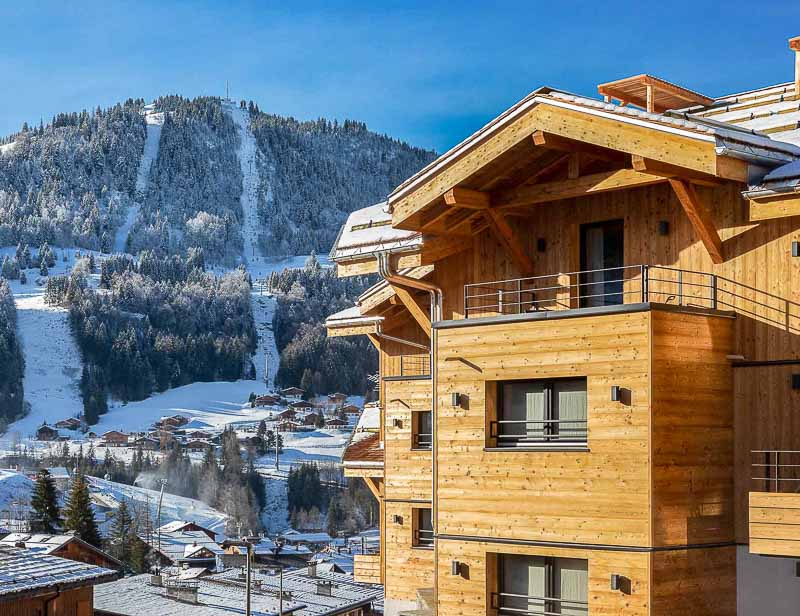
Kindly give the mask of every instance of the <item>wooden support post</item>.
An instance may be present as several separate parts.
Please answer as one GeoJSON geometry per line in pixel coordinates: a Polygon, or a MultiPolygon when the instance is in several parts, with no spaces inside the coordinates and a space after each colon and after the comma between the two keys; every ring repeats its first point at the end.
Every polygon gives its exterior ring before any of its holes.
{"type": "Polygon", "coordinates": [[[391,284],[393,289],[402,303],[406,307],[425,334],[430,337],[431,323],[428,311],[421,306],[409,290],[399,285],[391,284]]]}
{"type": "Polygon", "coordinates": [[[486,215],[486,219],[496,236],[511,254],[512,258],[523,276],[528,276],[532,274],[534,269],[532,260],[514,235],[513,231],[502,212],[491,208],[485,211],[486,215]]]}
{"type": "Polygon", "coordinates": [[[678,178],[690,180],[693,183],[711,186],[716,186],[722,183],[722,180],[712,175],[706,174],[647,158],[634,154],[631,157],[632,166],[635,171],[657,175],[666,178],[678,178]]]}
{"type": "Polygon", "coordinates": [[[370,491],[376,499],[380,502],[383,497],[383,483],[382,479],[378,478],[368,477],[363,477],[365,483],[370,491]]]}
{"type": "Polygon", "coordinates": [[[722,243],[710,214],[700,201],[693,186],[687,180],[669,179],[670,184],[700,239],[706,248],[712,260],[716,264],[724,262],[722,243]]]}
{"type": "Polygon", "coordinates": [[[372,344],[376,349],[379,353],[381,349],[380,345],[380,341],[377,335],[375,334],[367,334],[367,337],[372,344]]]}
{"type": "Polygon", "coordinates": [[[580,175],[580,152],[572,152],[568,160],[568,179],[577,179],[580,175]]]}

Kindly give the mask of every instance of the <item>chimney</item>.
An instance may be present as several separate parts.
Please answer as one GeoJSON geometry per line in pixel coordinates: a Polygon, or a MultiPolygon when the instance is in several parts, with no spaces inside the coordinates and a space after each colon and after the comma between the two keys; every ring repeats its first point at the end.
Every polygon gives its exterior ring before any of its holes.
{"type": "Polygon", "coordinates": [[[313,578],[317,577],[316,576],[317,564],[317,560],[312,560],[308,562],[308,568],[307,573],[308,577],[313,578]]]}
{"type": "Polygon", "coordinates": [[[793,38],[789,39],[789,46],[795,53],[795,68],[794,79],[795,95],[800,97],[800,36],[798,36],[793,38]]]}

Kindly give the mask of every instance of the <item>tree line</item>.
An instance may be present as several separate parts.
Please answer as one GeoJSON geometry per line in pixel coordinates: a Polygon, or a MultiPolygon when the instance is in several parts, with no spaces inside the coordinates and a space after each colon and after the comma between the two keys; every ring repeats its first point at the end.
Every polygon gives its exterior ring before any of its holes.
{"type": "Polygon", "coordinates": [[[23,385],[25,362],[23,353],[17,330],[17,315],[13,295],[8,283],[5,279],[0,278],[0,434],[4,433],[7,425],[23,416],[25,412],[23,385]]]}
{"type": "Polygon", "coordinates": [[[297,386],[313,394],[322,394],[337,390],[357,394],[366,394],[371,388],[367,376],[377,370],[377,352],[364,337],[327,337],[324,323],[327,316],[352,305],[356,299],[372,281],[370,277],[336,278],[335,269],[322,267],[313,253],[303,268],[273,272],[266,283],[270,291],[277,294],[277,305],[273,323],[273,329],[280,356],[280,362],[275,381],[282,386],[297,386]]]}
{"type": "Polygon", "coordinates": [[[152,393],[198,381],[233,380],[253,377],[255,371],[250,359],[257,339],[250,298],[251,281],[246,271],[239,269],[221,276],[204,271],[202,251],[191,251],[186,257],[158,256],[147,251],[138,262],[126,256],[112,256],[101,264],[101,290],[88,288],[83,273],[74,271],[68,276],[50,277],[44,294],[47,302],[68,306],[70,324],[84,363],[81,385],[86,422],[93,425],[106,410],[108,394],[124,401],[144,399],[152,393]]]}

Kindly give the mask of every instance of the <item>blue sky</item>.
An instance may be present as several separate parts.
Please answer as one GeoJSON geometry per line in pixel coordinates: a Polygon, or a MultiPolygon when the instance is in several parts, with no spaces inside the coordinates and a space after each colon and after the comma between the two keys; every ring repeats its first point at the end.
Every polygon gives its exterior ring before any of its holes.
{"type": "Polygon", "coordinates": [[[544,84],[583,94],[595,94],[597,83],[646,71],[713,96],[793,79],[793,59],[785,40],[800,33],[800,6],[796,1],[672,2],[658,6],[643,2],[537,2],[413,2],[244,2],[144,2],[104,1],[17,2],[6,0],[0,3],[0,73],[4,87],[0,102],[0,135],[16,131],[24,120],[34,124],[59,112],[109,105],[129,97],[151,98],[164,93],[224,95],[226,79],[235,98],[254,99],[263,110],[304,118],[351,118],[366,121],[370,128],[442,152],[536,87],[544,84]]]}

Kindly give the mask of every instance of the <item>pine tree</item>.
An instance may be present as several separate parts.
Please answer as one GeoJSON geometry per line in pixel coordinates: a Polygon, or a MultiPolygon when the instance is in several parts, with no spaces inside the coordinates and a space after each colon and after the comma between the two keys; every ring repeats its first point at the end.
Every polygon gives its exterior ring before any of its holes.
{"type": "Polygon", "coordinates": [[[20,283],[24,285],[27,284],[27,277],[25,271],[21,271],[19,281],[20,279],[20,283]]]}
{"type": "Polygon", "coordinates": [[[80,470],[76,470],[67,504],[64,510],[64,529],[74,531],[75,535],[94,546],[101,547],[101,538],[91,505],[90,495],[87,482],[80,470]]]}
{"type": "Polygon", "coordinates": [[[31,499],[31,506],[36,513],[35,531],[50,534],[57,532],[62,523],[59,508],[57,502],[57,492],[55,483],[47,469],[40,469],[37,475],[36,481],[31,499]]]}
{"type": "Polygon", "coordinates": [[[342,514],[338,504],[338,500],[335,496],[331,498],[328,509],[327,518],[326,531],[331,538],[336,538],[341,527],[342,519],[342,514]]]}
{"type": "Polygon", "coordinates": [[[40,266],[39,274],[44,277],[47,277],[49,274],[48,268],[45,261],[43,259],[40,266]]]}
{"type": "Polygon", "coordinates": [[[133,520],[128,508],[127,502],[123,499],[120,504],[115,513],[109,536],[110,547],[109,551],[112,556],[130,567],[133,524],[133,520]]]}

